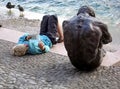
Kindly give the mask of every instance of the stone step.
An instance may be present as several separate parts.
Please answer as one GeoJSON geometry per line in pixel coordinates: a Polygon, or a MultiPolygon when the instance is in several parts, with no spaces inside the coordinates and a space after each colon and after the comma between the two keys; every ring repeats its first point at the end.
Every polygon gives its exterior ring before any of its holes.
{"type": "MultiPolygon", "coordinates": [[[[24,32],[22,32],[18,31],[5,28],[0,28],[0,39],[12,42],[17,43],[18,40],[20,36],[24,34],[24,32]]],[[[119,51],[115,52],[114,53],[112,52],[107,52],[107,54],[104,58],[101,65],[104,66],[111,66],[115,64],[120,61],[120,56],[119,58],[120,52],[119,51]]],[[[62,43],[59,43],[53,46],[50,51],[51,52],[66,56],[67,56],[67,51],[65,49],[63,41],[62,43]]]]}

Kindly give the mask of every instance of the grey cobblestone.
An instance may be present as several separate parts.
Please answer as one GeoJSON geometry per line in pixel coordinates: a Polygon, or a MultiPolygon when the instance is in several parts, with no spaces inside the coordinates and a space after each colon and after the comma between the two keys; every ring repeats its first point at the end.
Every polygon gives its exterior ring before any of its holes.
{"type": "Polygon", "coordinates": [[[64,56],[52,53],[47,53],[40,55],[27,55],[23,57],[16,57],[11,55],[10,52],[11,47],[13,47],[14,43],[9,42],[2,40],[0,40],[0,83],[0,89],[119,89],[120,87],[120,67],[119,65],[110,67],[99,67],[96,71],[89,73],[84,73],[79,71],[72,66],[67,56],[64,56]]]}

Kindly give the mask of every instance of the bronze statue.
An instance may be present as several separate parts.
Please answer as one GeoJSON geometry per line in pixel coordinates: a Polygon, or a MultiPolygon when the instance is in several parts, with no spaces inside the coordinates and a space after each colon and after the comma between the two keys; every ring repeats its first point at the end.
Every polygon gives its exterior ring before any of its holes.
{"type": "Polygon", "coordinates": [[[62,25],[63,25],[64,40],[64,44],[71,62],[75,67],[82,71],[91,71],[95,69],[100,66],[103,56],[105,56],[105,52],[102,47],[104,43],[105,44],[106,44],[112,41],[112,38],[109,32],[108,31],[107,25],[100,21],[96,18],[95,19],[95,14],[93,9],[87,6],[82,6],[79,10],[76,16],[75,16],[69,20],[64,21],[62,25]]]}

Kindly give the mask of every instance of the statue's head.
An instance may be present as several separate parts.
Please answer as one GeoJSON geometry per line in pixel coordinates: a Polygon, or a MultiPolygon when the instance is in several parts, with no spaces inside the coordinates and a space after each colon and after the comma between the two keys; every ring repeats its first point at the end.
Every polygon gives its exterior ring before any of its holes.
{"type": "Polygon", "coordinates": [[[82,6],[78,11],[77,15],[78,15],[82,13],[86,13],[90,16],[95,17],[95,13],[93,9],[91,7],[87,6],[82,6]]]}

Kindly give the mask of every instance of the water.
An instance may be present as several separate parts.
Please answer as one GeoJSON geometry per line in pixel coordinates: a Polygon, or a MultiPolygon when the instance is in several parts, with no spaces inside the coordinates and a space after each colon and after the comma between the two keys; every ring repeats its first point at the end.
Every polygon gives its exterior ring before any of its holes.
{"type": "Polygon", "coordinates": [[[0,0],[1,1],[0,4],[1,6],[5,6],[8,1],[12,2],[13,4],[18,5],[18,4],[22,5],[25,9],[26,10],[38,13],[45,14],[56,14],[60,16],[69,18],[70,17],[76,15],[77,12],[80,7],[84,5],[88,5],[94,8],[94,9],[96,13],[96,14],[101,15],[103,16],[101,17],[107,17],[109,16],[112,20],[114,17],[114,20],[118,20],[119,16],[120,18],[120,12],[119,14],[120,8],[120,0],[0,0]]]}
{"type": "MultiPolygon", "coordinates": [[[[1,7],[5,7],[6,3],[9,1],[16,5],[20,4],[21,5],[25,8],[25,11],[36,12],[34,13],[45,14],[54,14],[58,15],[58,16],[63,18],[68,19],[74,16],[77,12],[80,7],[84,5],[88,5],[92,7],[95,11],[97,18],[101,19],[103,21],[107,24],[111,34],[112,34],[113,40],[112,44],[116,45],[117,43],[117,48],[120,43],[119,37],[120,33],[120,12],[119,14],[120,8],[120,0],[0,0],[0,5],[1,7]]],[[[17,7],[16,8],[17,10],[17,7]]]]}

